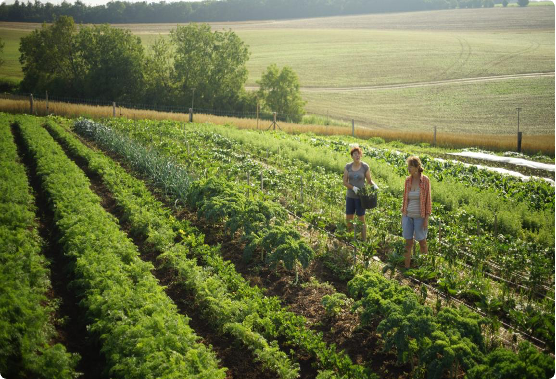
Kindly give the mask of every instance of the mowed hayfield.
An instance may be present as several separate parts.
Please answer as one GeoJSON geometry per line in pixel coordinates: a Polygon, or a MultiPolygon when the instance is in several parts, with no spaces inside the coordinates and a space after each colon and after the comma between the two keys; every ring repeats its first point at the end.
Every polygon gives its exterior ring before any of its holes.
{"type": "MultiPolygon", "coordinates": [[[[517,107],[521,107],[520,130],[527,134],[554,134],[554,5],[542,6],[452,10],[291,20],[211,24],[215,30],[232,29],[250,46],[251,56],[248,64],[249,76],[246,86],[253,90],[269,63],[293,67],[299,77],[307,112],[347,121],[356,120],[358,125],[390,130],[429,131],[436,125],[439,132],[509,134],[517,131],[517,107]]],[[[6,41],[3,76],[21,79],[17,48],[19,38],[40,25],[0,23],[0,37],[6,41]]],[[[167,38],[174,24],[115,25],[129,29],[140,37],[148,50],[156,38],[167,38]]]]}

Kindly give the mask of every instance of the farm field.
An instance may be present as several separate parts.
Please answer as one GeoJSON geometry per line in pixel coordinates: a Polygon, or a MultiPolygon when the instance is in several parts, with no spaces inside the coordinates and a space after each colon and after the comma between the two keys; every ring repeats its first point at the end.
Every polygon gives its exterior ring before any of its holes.
{"type": "MultiPolygon", "coordinates": [[[[254,89],[263,71],[271,63],[291,66],[299,76],[307,112],[347,121],[354,119],[362,126],[378,129],[430,132],[435,125],[441,130],[458,133],[511,134],[516,128],[516,107],[522,107],[521,129],[525,134],[554,135],[554,6],[535,7],[456,10],[323,18],[315,19],[212,24],[215,29],[231,28],[250,46],[251,56],[247,65],[249,76],[246,86],[254,89]]],[[[7,77],[21,77],[17,59],[18,37],[40,25],[0,23],[0,35],[6,42],[7,62],[5,67],[7,77]]],[[[160,36],[167,37],[174,25],[146,24],[142,25],[118,25],[140,36],[147,48],[160,36]]]]}
{"type": "MultiPolygon", "coordinates": [[[[378,141],[242,130],[227,126],[160,121],[109,119],[99,122],[1,114],[5,131],[14,135],[13,142],[33,184],[33,193],[45,197],[37,206],[39,217],[52,217],[56,226],[45,242],[60,247],[55,257],[71,270],[67,280],[80,305],[66,319],[81,317],[88,326],[81,331],[88,342],[77,371],[98,367],[121,378],[134,378],[139,370],[159,370],[158,377],[169,377],[188,367],[199,377],[254,378],[363,378],[456,377],[481,378],[511,362],[524,362],[536,378],[553,376],[554,316],[554,187],[543,181],[523,181],[453,163],[436,161],[426,154],[421,155],[433,187],[433,217],[429,234],[429,256],[417,253],[413,270],[400,270],[401,238],[399,211],[406,153],[397,153],[378,141]],[[358,241],[344,229],[341,173],[351,142],[360,142],[380,190],[378,211],[368,211],[368,242],[358,241]],[[167,364],[150,366],[153,354],[164,362],[167,353],[174,358],[167,364]],[[169,335],[160,335],[160,325],[180,325],[169,335]],[[419,320],[418,330],[400,327],[408,320],[419,320]],[[202,364],[191,364],[194,355],[202,364]],[[167,313],[151,312],[162,307],[167,313]]],[[[53,274],[63,266],[52,265],[53,274]]],[[[74,347],[67,336],[70,353],[74,347]]]]}

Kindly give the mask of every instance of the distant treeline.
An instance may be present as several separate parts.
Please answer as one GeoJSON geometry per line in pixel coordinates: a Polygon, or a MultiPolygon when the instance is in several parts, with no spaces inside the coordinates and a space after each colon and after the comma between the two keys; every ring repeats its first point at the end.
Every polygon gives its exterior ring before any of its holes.
{"type": "Polygon", "coordinates": [[[63,15],[70,16],[78,23],[169,23],[258,20],[314,17],[392,12],[401,12],[442,9],[491,7],[503,0],[343,0],[232,0],[192,2],[138,2],[112,1],[105,5],[89,6],[78,0],[73,4],[65,1],[59,5],[37,1],[24,3],[17,0],[13,5],[0,4],[0,20],[19,22],[51,22],[63,15]]]}

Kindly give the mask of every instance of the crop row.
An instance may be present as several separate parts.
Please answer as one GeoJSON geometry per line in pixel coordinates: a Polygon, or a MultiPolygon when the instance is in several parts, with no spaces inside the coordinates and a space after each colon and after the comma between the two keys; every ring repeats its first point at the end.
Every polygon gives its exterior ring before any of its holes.
{"type": "MultiPolygon", "coordinates": [[[[89,137],[98,137],[93,139],[105,148],[111,145],[111,151],[120,154],[126,149],[125,146],[134,146],[129,149],[137,150],[141,150],[140,146],[129,140],[112,132],[101,125],[83,121],[76,123],[76,129],[89,137]],[[119,140],[116,147],[116,140],[119,140]]],[[[210,191],[205,191],[209,198],[214,200],[212,204],[217,204],[221,202],[228,207],[236,203],[236,207],[241,208],[243,204],[242,200],[243,194],[229,185],[210,179],[206,182],[211,184],[210,191]]],[[[423,361],[423,367],[434,377],[442,375],[447,368],[451,368],[458,363],[452,359],[447,367],[443,362],[442,367],[438,368],[440,363],[436,360],[432,358],[437,353],[429,353],[430,361],[423,361]]],[[[451,342],[455,345],[466,344],[465,338],[448,328],[444,331],[438,333],[447,333],[451,342]]],[[[468,348],[464,348],[462,353],[469,364],[473,363],[482,362],[483,356],[481,352],[477,356],[471,355],[465,355],[470,352],[468,348]]],[[[232,219],[228,213],[219,213],[218,210],[214,213],[220,216],[214,218],[214,221],[226,222],[232,219]]],[[[455,310],[458,315],[460,311],[463,318],[470,317],[467,311],[455,310]]],[[[442,345],[444,340],[438,338],[435,345],[442,345]]],[[[439,323],[438,330],[445,328],[447,324],[439,323]]],[[[391,344],[390,343],[389,348],[398,348],[391,344]]],[[[476,342],[473,349],[478,349],[476,342]]],[[[446,354],[451,354],[450,347],[446,354]]],[[[143,154],[147,154],[147,150],[143,150],[143,154]]],[[[158,167],[164,166],[159,163],[158,167]]],[[[409,322],[409,317],[405,322],[409,322]]],[[[225,207],[220,210],[227,209],[225,207]]],[[[480,328],[478,328],[480,335],[480,328]]]]}
{"type": "Polygon", "coordinates": [[[24,166],[20,163],[16,147],[10,128],[10,118],[6,115],[0,115],[0,244],[2,253],[0,257],[0,315],[0,373],[8,377],[27,375],[39,378],[56,378],[67,379],[76,377],[75,367],[79,359],[77,354],[68,353],[65,346],[61,343],[51,344],[56,333],[52,317],[55,311],[55,299],[48,298],[47,294],[51,288],[48,262],[42,254],[42,242],[38,234],[34,210],[33,199],[24,166]]]}
{"type": "Polygon", "coordinates": [[[218,367],[218,363],[213,353],[197,341],[198,337],[188,325],[188,319],[177,312],[177,308],[166,295],[150,271],[153,267],[139,259],[136,247],[120,229],[116,220],[101,207],[99,198],[89,188],[90,183],[79,168],[67,158],[62,149],[39,124],[39,119],[21,116],[18,120],[17,130],[22,136],[24,148],[36,165],[36,173],[45,194],[61,237],[60,243],[66,256],[71,260],[70,269],[74,277],[70,285],[81,299],[80,304],[85,310],[89,330],[102,346],[101,350],[106,359],[106,374],[112,377],[127,378],[173,378],[177,377],[214,378],[224,378],[224,369],[218,367]]]}
{"type": "MultiPolygon", "coordinates": [[[[353,364],[347,355],[337,352],[335,346],[328,346],[322,340],[322,336],[305,328],[306,321],[281,307],[278,299],[265,297],[260,289],[253,287],[235,271],[233,265],[222,260],[216,248],[212,248],[202,243],[203,237],[186,223],[180,222],[168,216],[169,212],[162,209],[162,205],[150,195],[142,182],[134,179],[101,155],[88,152],[59,127],[49,123],[48,128],[74,152],[88,161],[91,169],[100,174],[129,219],[133,230],[144,235],[161,255],[161,259],[175,270],[181,282],[194,293],[197,300],[209,319],[223,332],[231,334],[252,349],[267,366],[273,366],[272,355],[277,355],[277,339],[285,340],[287,344],[313,356],[317,361],[323,377],[365,378],[373,376],[357,365],[353,364]],[[195,264],[195,259],[198,259],[211,269],[203,269],[195,264]],[[256,333],[260,333],[272,341],[268,344],[256,333]]],[[[240,209],[246,203],[231,186],[218,181],[195,182],[174,192],[174,183],[167,181],[157,181],[157,178],[171,176],[164,174],[166,170],[180,170],[176,166],[126,139],[108,139],[109,130],[103,128],[102,142],[96,141],[105,148],[110,144],[110,149],[126,159],[128,163],[144,175],[148,174],[144,163],[159,168],[156,176],[148,176],[174,198],[195,207],[208,222],[215,222],[231,211],[240,209]],[[188,196],[177,197],[186,191],[188,196]]],[[[275,253],[274,260],[283,259],[279,251],[295,253],[295,247],[300,245],[300,235],[284,225],[285,215],[282,208],[266,201],[257,201],[237,214],[236,222],[228,223],[231,234],[239,229],[266,232],[269,252],[275,253]],[[285,240],[278,246],[275,240],[285,240]]],[[[278,365],[271,367],[282,377],[292,377],[298,370],[288,369],[284,361],[278,365]]],[[[81,121],[78,127],[86,130],[96,125],[81,121]]],[[[257,245],[253,242],[249,249],[256,249],[257,245]]],[[[309,246],[301,246],[305,250],[310,250],[309,246]]],[[[181,178],[183,174],[173,176],[181,178]]]]}

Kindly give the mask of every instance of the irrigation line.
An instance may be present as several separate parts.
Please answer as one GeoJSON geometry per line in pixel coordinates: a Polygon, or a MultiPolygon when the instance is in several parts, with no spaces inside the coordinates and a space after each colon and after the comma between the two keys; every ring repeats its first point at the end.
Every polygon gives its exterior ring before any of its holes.
{"type": "MultiPolygon", "coordinates": [[[[555,301],[556,300],[546,294],[542,294],[538,292],[533,292],[531,288],[524,286],[520,284],[514,283],[503,278],[497,276],[488,272],[485,272],[482,274],[491,277],[493,280],[498,281],[502,281],[516,287],[523,288],[523,289],[531,291],[532,293],[537,295],[543,298],[547,298],[553,301],[555,301]]],[[[473,270],[473,267],[469,265],[466,263],[460,261],[456,261],[456,264],[467,268],[473,270]]]]}
{"type": "MultiPolygon", "coordinates": [[[[520,284],[515,283],[503,278],[487,272],[486,274],[496,280],[500,280],[517,287],[520,287],[529,290],[529,288],[520,284]]],[[[500,267],[496,265],[489,260],[482,261],[487,264],[488,267],[492,267],[496,269],[500,272],[503,270],[500,267]]],[[[460,251],[458,252],[472,259],[476,258],[475,256],[464,251],[460,251]]],[[[517,277],[524,279],[525,282],[529,279],[520,273],[517,273],[517,277]]],[[[555,299],[537,292],[533,292],[540,296],[548,298],[554,301],[555,299]]],[[[548,292],[553,290],[544,285],[540,286],[548,292]]],[[[465,264],[466,263],[460,263],[465,264]]]]}

